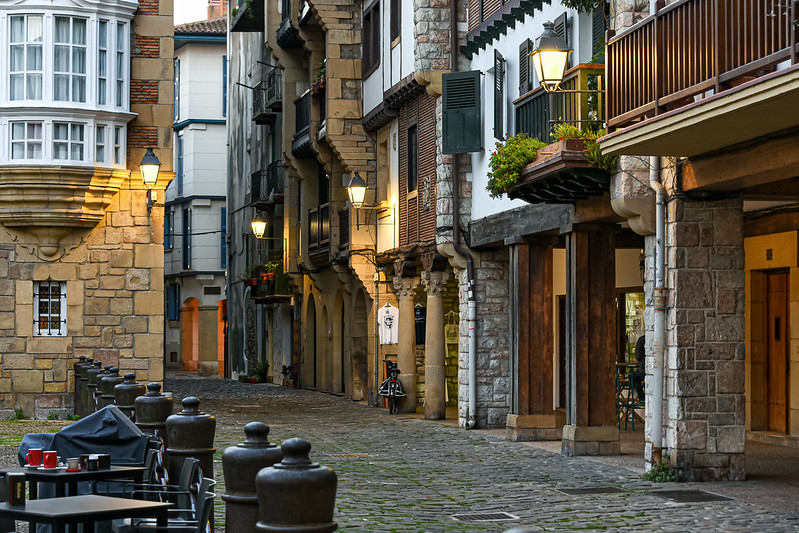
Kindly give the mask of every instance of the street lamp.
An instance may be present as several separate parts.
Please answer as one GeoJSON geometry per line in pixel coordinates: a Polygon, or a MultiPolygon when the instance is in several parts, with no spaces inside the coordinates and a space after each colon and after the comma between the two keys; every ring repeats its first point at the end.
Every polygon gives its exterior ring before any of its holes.
{"type": "Polygon", "coordinates": [[[251,221],[251,226],[253,233],[257,239],[263,238],[266,228],[267,222],[260,218],[260,216],[256,214],[256,217],[251,221]]]}
{"type": "Polygon", "coordinates": [[[147,206],[148,214],[151,212],[153,203],[155,199],[151,188],[156,185],[161,164],[160,161],[154,153],[153,148],[148,148],[140,163],[140,170],[143,182],[147,187],[147,206]]]}
{"type": "Polygon", "coordinates": [[[362,179],[357,171],[356,171],[347,186],[347,190],[350,202],[355,209],[359,209],[363,206],[365,195],[367,188],[367,183],[362,179]]]}
{"type": "Polygon", "coordinates": [[[546,92],[554,92],[558,90],[566,69],[568,54],[572,52],[565,40],[554,31],[554,23],[547,21],[544,25],[544,31],[536,41],[534,50],[530,55],[539,82],[546,92]]]}

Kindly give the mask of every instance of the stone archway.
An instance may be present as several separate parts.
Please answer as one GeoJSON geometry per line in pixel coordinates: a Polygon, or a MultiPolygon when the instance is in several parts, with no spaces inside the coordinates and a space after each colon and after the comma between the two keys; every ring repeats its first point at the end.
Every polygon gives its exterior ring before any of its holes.
{"type": "Polygon", "coordinates": [[[307,388],[317,388],[317,347],[318,337],[317,333],[316,306],[313,295],[309,296],[306,309],[305,332],[305,347],[301,372],[301,386],[307,388]]]}

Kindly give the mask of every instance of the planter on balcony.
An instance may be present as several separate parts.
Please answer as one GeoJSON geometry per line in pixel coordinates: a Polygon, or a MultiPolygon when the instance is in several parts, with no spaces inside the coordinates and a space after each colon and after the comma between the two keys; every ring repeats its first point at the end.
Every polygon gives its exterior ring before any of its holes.
{"type": "Polygon", "coordinates": [[[536,160],[523,169],[515,186],[511,187],[508,192],[509,198],[519,198],[532,203],[571,203],[594,196],[598,196],[609,190],[610,172],[592,165],[585,156],[585,139],[564,139],[539,149],[536,160]]]}
{"type": "Polygon", "coordinates": [[[242,0],[238,9],[233,9],[230,32],[262,32],[264,29],[264,0],[242,0]]]}
{"type": "Polygon", "coordinates": [[[312,85],[312,90],[314,94],[318,94],[322,92],[325,88],[326,79],[326,75],[322,74],[312,85]]]}

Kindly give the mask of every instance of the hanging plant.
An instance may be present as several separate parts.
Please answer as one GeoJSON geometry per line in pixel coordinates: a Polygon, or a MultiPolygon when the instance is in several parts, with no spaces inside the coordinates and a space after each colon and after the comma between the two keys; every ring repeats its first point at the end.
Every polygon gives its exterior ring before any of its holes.
{"type": "Polygon", "coordinates": [[[572,8],[578,11],[578,13],[585,13],[590,12],[604,4],[604,0],[561,0],[562,5],[568,8],[572,8]]]}
{"type": "Polygon", "coordinates": [[[537,139],[532,138],[523,133],[507,137],[505,141],[496,142],[495,149],[490,156],[487,188],[492,198],[496,198],[507,192],[517,181],[521,170],[536,159],[538,149],[543,148],[547,144],[537,139]]]}

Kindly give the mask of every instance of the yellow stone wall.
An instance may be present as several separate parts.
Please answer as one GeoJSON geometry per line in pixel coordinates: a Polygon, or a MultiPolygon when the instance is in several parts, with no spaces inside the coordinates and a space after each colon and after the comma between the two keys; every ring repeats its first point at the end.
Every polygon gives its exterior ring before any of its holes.
{"type": "MultiPolygon", "coordinates": [[[[143,0],[132,25],[133,42],[140,35],[158,38],[160,57],[136,57],[135,45],[131,58],[132,88],[140,80],[158,85],[157,101],[136,103],[130,109],[139,115],[128,126],[128,170],[114,171],[121,180],[115,183],[110,202],[100,222],[78,222],[79,210],[65,218],[57,213],[39,215],[45,223],[45,229],[15,227],[11,224],[0,226],[0,401],[0,417],[5,418],[21,407],[27,417],[46,418],[51,412],[63,418],[73,410],[73,364],[82,354],[119,367],[121,372],[134,371],[139,382],[163,381],[164,287],[163,222],[163,192],[172,178],[172,85],[173,29],[171,0],[143,0]],[[67,282],[67,336],[47,338],[33,336],[34,283],[47,280],[67,282]],[[160,177],[156,186],[157,202],[150,214],[146,208],[146,191],[137,167],[148,145],[153,147],[162,164],[160,177]],[[51,228],[46,226],[48,215],[52,218],[51,228]]],[[[74,186],[74,196],[95,194],[91,187],[74,186]]],[[[20,196],[18,203],[20,210],[24,209],[26,199],[20,196]]],[[[36,168],[25,169],[35,180],[36,168]]]]}

